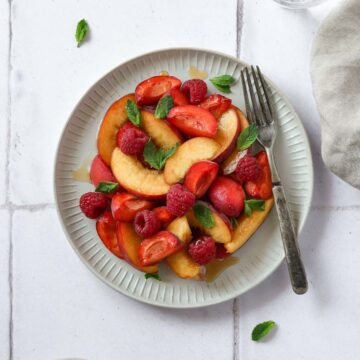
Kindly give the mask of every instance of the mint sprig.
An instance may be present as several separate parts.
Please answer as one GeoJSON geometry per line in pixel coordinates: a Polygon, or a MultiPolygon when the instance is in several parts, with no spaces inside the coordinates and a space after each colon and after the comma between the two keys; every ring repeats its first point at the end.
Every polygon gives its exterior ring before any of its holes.
{"type": "Polygon", "coordinates": [[[157,273],[147,273],[144,275],[145,279],[147,279],[152,278],[157,280],[160,281],[161,281],[160,275],[157,273]]]}
{"type": "Polygon", "coordinates": [[[165,150],[163,149],[158,149],[151,140],[145,145],[144,152],[144,158],[147,163],[153,168],[159,170],[160,170],[164,167],[166,160],[172,156],[175,152],[180,144],[178,143],[173,147],[165,150]]]}
{"type": "Polygon", "coordinates": [[[126,106],[125,107],[128,117],[132,124],[133,124],[138,127],[140,127],[141,123],[141,114],[139,109],[135,103],[135,102],[131,100],[127,100],[126,106]]]}
{"type": "Polygon", "coordinates": [[[168,95],[161,98],[158,103],[155,110],[155,117],[161,119],[165,118],[170,110],[174,105],[174,102],[172,96],[168,95]]]}
{"type": "Polygon", "coordinates": [[[81,47],[80,46],[85,39],[87,35],[89,28],[88,24],[85,19],[83,19],[78,22],[75,35],[75,38],[77,42],[77,47],[81,47]]]}
{"type": "Polygon", "coordinates": [[[95,190],[96,192],[109,193],[113,193],[119,186],[119,184],[114,182],[99,182],[95,190]]]}
{"type": "Polygon", "coordinates": [[[219,91],[225,93],[229,93],[231,92],[230,87],[235,81],[235,79],[233,76],[224,74],[226,75],[222,75],[215,77],[211,78],[210,81],[219,91]]]}
{"type": "Polygon", "coordinates": [[[251,216],[253,211],[265,211],[265,202],[264,200],[252,199],[248,199],[250,200],[245,200],[245,204],[244,211],[247,216],[251,216]]]}
{"type": "Polygon", "coordinates": [[[255,326],[255,327],[252,332],[251,337],[253,341],[257,341],[269,334],[269,333],[274,327],[276,325],[274,321],[266,321],[255,326]]]}
{"type": "Polygon", "coordinates": [[[211,210],[210,211],[209,207],[199,202],[198,202],[193,206],[193,210],[196,218],[205,228],[211,228],[215,226],[215,220],[211,210]]]}
{"type": "Polygon", "coordinates": [[[236,217],[230,217],[230,222],[233,229],[238,226],[239,222],[238,224],[238,221],[236,217]]]}
{"type": "Polygon", "coordinates": [[[251,125],[242,131],[239,136],[237,140],[237,149],[241,151],[248,149],[256,140],[258,135],[258,130],[255,124],[251,124],[251,125]]]}

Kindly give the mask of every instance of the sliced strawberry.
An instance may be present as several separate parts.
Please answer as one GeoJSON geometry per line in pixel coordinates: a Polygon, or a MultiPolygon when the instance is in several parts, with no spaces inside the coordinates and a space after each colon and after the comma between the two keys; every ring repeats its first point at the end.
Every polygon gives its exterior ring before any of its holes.
{"type": "Polygon", "coordinates": [[[208,111],[197,106],[191,105],[186,105],[182,106],[178,106],[171,109],[167,117],[168,121],[184,133],[189,136],[193,136],[194,137],[199,136],[211,138],[215,137],[217,130],[217,121],[215,117],[208,111]]]}
{"type": "Polygon", "coordinates": [[[112,198],[111,207],[112,213],[114,217],[117,221],[130,222],[134,220],[136,213],[142,210],[151,209],[156,205],[152,202],[147,200],[138,199],[135,195],[124,192],[120,192],[115,194],[112,198]]]}
{"type": "Polygon", "coordinates": [[[213,94],[204,99],[198,106],[209,111],[218,119],[220,118],[222,114],[230,108],[232,101],[232,100],[218,94],[213,94]]]}
{"type": "Polygon", "coordinates": [[[142,241],[140,245],[138,254],[141,266],[153,265],[158,263],[162,260],[169,256],[178,251],[183,247],[179,239],[173,234],[168,231],[161,231],[153,236],[142,241]]]}
{"type": "Polygon", "coordinates": [[[245,189],[248,195],[255,198],[265,199],[263,200],[269,199],[272,195],[272,184],[271,173],[267,157],[265,151],[260,151],[256,156],[258,162],[261,168],[261,174],[259,178],[255,181],[249,181],[245,183],[245,189]]]}
{"type": "Polygon", "coordinates": [[[168,93],[171,97],[172,96],[174,102],[174,106],[179,106],[186,105],[190,104],[188,97],[181,91],[177,88],[174,88],[168,93]]]}
{"type": "Polygon", "coordinates": [[[119,247],[116,232],[116,223],[112,215],[111,211],[107,210],[96,222],[96,229],[99,236],[102,241],[107,248],[115,255],[120,258],[123,258],[123,255],[119,247]]]}
{"type": "Polygon", "coordinates": [[[179,89],[181,85],[181,81],[175,77],[171,76],[155,76],[143,81],[136,86],[135,93],[136,101],[139,106],[148,105],[152,105],[156,104],[163,95],[170,90],[175,88],[179,89]]]}
{"type": "Polygon", "coordinates": [[[164,227],[166,227],[171,221],[175,219],[175,216],[170,213],[170,212],[166,206],[160,206],[162,207],[155,208],[153,211],[161,222],[164,227]]]}
{"type": "Polygon", "coordinates": [[[219,166],[217,163],[210,161],[200,161],[192,165],[188,171],[185,177],[184,182],[184,186],[193,193],[194,193],[197,198],[201,198],[206,192],[218,174],[219,166]]]}
{"type": "Polygon", "coordinates": [[[117,184],[117,181],[111,170],[107,165],[102,159],[100,155],[96,155],[93,160],[91,165],[90,172],[90,177],[91,181],[95,187],[97,186],[99,182],[116,182],[117,184]]]}

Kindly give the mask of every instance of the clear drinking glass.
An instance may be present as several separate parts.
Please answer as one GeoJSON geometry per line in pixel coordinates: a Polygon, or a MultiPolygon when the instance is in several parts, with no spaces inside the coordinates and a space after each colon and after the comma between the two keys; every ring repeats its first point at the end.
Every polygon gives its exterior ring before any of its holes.
{"type": "Polygon", "coordinates": [[[317,5],[327,0],[273,0],[276,2],[280,5],[287,8],[294,9],[302,9],[317,5]]]}

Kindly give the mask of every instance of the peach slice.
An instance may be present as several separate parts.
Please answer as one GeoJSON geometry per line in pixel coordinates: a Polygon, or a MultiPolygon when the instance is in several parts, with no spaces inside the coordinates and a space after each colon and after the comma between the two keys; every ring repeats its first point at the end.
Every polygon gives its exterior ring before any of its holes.
{"type": "Polygon", "coordinates": [[[201,137],[195,137],[181,144],[173,156],[167,160],[164,170],[164,177],[166,182],[171,185],[176,183],[182,180],[187,172],[193,164],[201,160],[211,160],[218,152],[220,145],[212,139],[201,137]]]}
{"type": "MultiPolygon", "coordinates": [[[[166,260],[169,266],[175,273],[178,277],[186,279],[203,280],[206,269],[202,266],[196,263],[189,255],[186,250],[181,250],[176,253],[168,257],[166,260]]],[[[166,229],[178,237],[180,241],[186,244],[191,241],[192,235],[191,230],[188,222],[186,217],[184,216],[173,220],[166,229]]]]}
{"type": "Polygon", "coordinates": [[[192,233],[187,219],[186,216],[181,216],[183,217],[179,217],[174,220],[168,225],[167,230],[177,236],[180,240],[182,242],[185,244],[189,243],[192,238],[192,233]]]}
{"type": "Polygon", "coordinates": [[[116,140],[117,132],[121,127],[128,119],[126,108],[126,104],[128,100],[135,101],[135,94],[130,94],[121,98],[112,104],[107,111],[101,124],[98,134],[97,143],[98,151],[101,157],[107,165],[110,165],[111,163],[112,152],[116,146],[116,140]]]}
{"type": "MultiPolygon", "coordinates": [[[[237,156],[239,152],[240,151],[235,148],[222,163],[221,166],[223,170],[224,170],[230,167],[233,162],[236,161],[237,156]]],[[[240,109],[234,106],[231,108],[235,110],[238,117],[239,122],[241,130],[242,131],[249,126],[249,123],[247,119],[240,109]]]]}
{"type": "Polygon", "coordinates": [[[142,127],[145,132],[149,135],[156,146],[166,149],[168,149],[174,146],[178,143],[182,141],[181,137],[176,133],[172,129],[168,123],[164,120],[155,118],[154,114],[147,111],[141,111],[142,119],[142,127]]]}
{"type": "Polygon", "coordinates": [[[138,256],[140,245],[142,241],[141,237],[136,233],[131,223],[122,222],[118,222],[116,232],[117,230],[117,234],[118,244],[120,249],[125,259],[132,265],[141,271],[149,273],[155,273],[159,270],[157,266],[145,266],[145,267],[140,264],[140,260],[138,256]]]}
{"type": "Polygon", "coordinates": [[[241,129],[240,123],[235,109],[231,108],[220,117],[218,125],[218,129],[214,140],[220,144],[220,148],[214,160],[220,163],[229,156],[236,146],[236,142],[241,129]]]}
{"type": "Polygon", "coordinates": [[[231,242],[226,243],[225,247],[229,253],[233,253],[246,243],[246,242],[255,232],[264,221],[272,208],[274,202],[272,197],[265,201],[265,211],[254,211],[250,217],[244,214],[238,218],[238,224],[235,229],[233,235],[231,242]]]}
{"type": "Polygon", "coordinates": [[[114,174],[119,183],[128,191],[140,197],[150,199],[158,199],[164,197],[167,193],[170,186],[165,181],[163,174],[160,172],[146,168],[143,165],[136,157],[124,154],[119,148],[115,148],[113,152],[111,163],[111,167],[114,174]]]}
{"type": "Polygon", "coordinates": [[[231,225],[226,217],[217,211],[209,204],[205,202],[201,201],[202,204],[208,207],[211,211],[214,218],[215,224],[212,228],[208,228],[202,225],[196,217],[193,208],[188,212],[186,216],[191,227],[198,228],[202,232],[207,235],[213,238],[215,242],[222,243],[228,243],[231,241],[232,237],[231,225]]]}

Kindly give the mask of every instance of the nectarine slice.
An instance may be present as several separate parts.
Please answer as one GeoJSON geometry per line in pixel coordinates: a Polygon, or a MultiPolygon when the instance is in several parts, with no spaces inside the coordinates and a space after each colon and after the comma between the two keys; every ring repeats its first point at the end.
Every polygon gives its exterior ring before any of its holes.
{"type": "Polygon", "coordinates": [[[219,149],[214,161],[221,162],[229,156],[236,146],[236,142],[241,130],[241,126],[235,109],[231,108],[224,113],[219,119],[218,128],[216,135],[214,139],[220,145],[220,149],[219,149]]]}
{"type": "Polygon", "coordinates": [[[128,119],[127,113],[125,107],[128,100],[135,101],[135,94],[130,94],[121,98],[112,104],[106,113],[99,129],[97,141],[98,151],[100,155],[106,164],[110,166],[112,153],[116,145],[116,137],[117,133],[120,128],[128,119]]]}
{"type": "Polygon", "coordinates": [[[179,238],[181,242],[185,244],[189,243],[192,238],[192,233],[187,219],[186,216],[181,216],[183,217],[179,217],[174,220],[168,225],[167,230],[175,235],[179,238]]]}
{"type": "Polygon", "coordinates": [[[182,180],[187,172],[193,164],[201,160],[211,160],[218,152],[220,145],[212,139],[201,137],[195,137],[181,144],[173,156],[167,160],[164,170],[164,177],[166,182],[171,185],[176,183],[182,180]]]}
{"type": "Polygon", "coordinates": [[[198,228],[202,232],[207,235],[213,238],[215,242],[224,243],[229,243],[232,238],[231,226],[227,219],[222,215],[215,210],[211,205],[204,202],[201,203],[208,206],[212,213],[215,222],[214,226],[210,228],[203,225],[196,217],[193,209],[188,212],[186,216],[191,227],[198,228]]]}
{"type": "Polygon", "coordinates": [[[272,208],[273,204],[273,197],[265,201],[265,211],[253,211],[252,215],[248,216],[244,214],[238,218],[238,224],[235,229],[233,235],[231,242],[226,243],[225,246],[228,252],[233,253],[246,243],[246,242],[255,232],[264,221],[272,208]]]}
{"type": "Polygon", "coordinates": [[[116,178],[121,185],[130,192],[140,197],[150,199],[156,199],[164,197],[167,193],[169,189],[169,185],[165,181],[163,174],[160,172],[146,168],[143,165],[136,157],[124,154],[119,148],[115,148],[112,155],[111,166],[113,172],[116,178]]]}
{"type": "Polygon", "coordinates": [[[164,149],[168,149],[174,146],[182,140],[180,136],[179,136],[173,131],[168,123],[164,120],[155,118],[154,114],[147,111],[141,111],[142,119],[142,126],[143,130],[148,134],[156,146],[164,149]]]}
{"type": "Polygon", "coordinates": [[[142,241],[141,237],[136,233],[131,223],[122,222],[118,222],[117,227],[117,236],[119,248],[120,248],[124,257],[128,262],[141,271],[149,273],[155,273],[159,270],[157,266],[147,266],[145,267],[141,266],[140,261],[138,254],[139,248],[142,241]]]}

